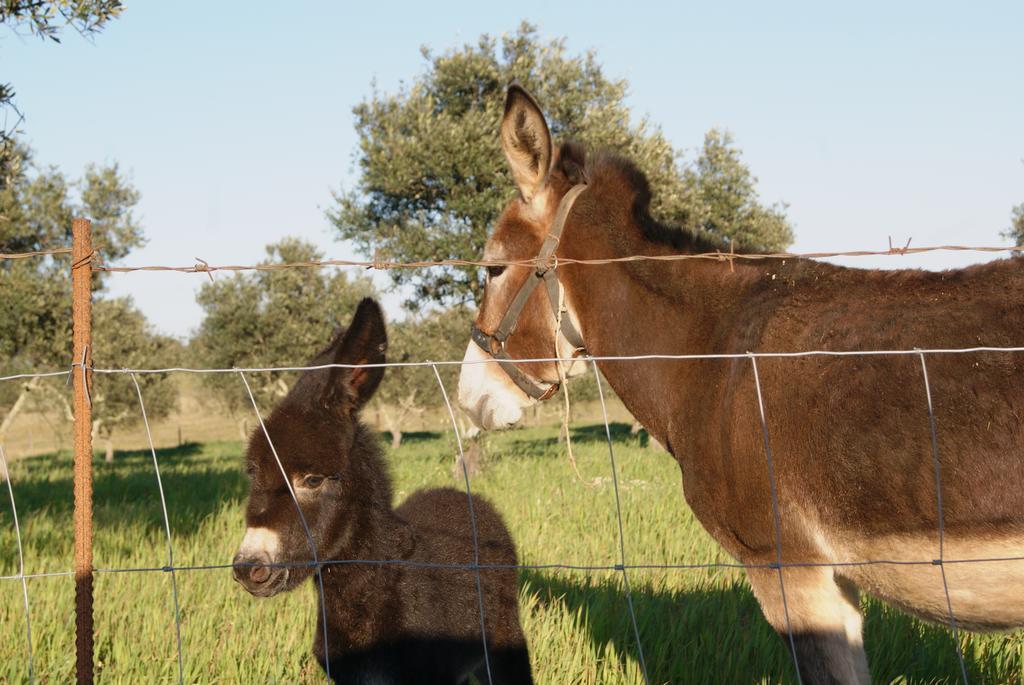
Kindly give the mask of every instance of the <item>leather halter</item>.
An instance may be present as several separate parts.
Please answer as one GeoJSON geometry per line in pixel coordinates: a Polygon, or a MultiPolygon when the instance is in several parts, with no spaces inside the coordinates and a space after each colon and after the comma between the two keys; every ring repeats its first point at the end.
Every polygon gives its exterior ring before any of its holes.
{"type": "Polygon", "coordinates": [[[560,333],[576,350],[576,355],[585,349],[582,337],[567,314],[560,315],[560,303],[561,287],[556,274],[557,261],[554,256],[565,223],[574,203],[587,185],[582,184],[572,187],[561,200],[549,232],[536,258],[534,271],[520,287],[494,332],[487,334],[474,324],[471,333],[472,340],[484,351],[494,358],[512,381],[531,398],[540,401],[546,400],[558,390],[560,384],[533,378],[519,368],[506,350],[506,342],[514,331],[521,313],[534,289],[543,281],[556,319],[560,321],[560,333]]]}

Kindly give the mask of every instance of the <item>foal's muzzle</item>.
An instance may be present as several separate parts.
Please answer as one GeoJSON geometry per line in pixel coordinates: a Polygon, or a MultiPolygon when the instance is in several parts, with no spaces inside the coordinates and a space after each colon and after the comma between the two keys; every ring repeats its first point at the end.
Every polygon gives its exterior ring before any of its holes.
{"type": "Polygon", "coordinates": [[[265,555],[243,555],[240,551],[233,560],[233,578],[243,586],[249,593],[259,597],[268,597],[278,593],[285,587],[289,573],[287,568],[273,567],[270,559],[265,555]]]}

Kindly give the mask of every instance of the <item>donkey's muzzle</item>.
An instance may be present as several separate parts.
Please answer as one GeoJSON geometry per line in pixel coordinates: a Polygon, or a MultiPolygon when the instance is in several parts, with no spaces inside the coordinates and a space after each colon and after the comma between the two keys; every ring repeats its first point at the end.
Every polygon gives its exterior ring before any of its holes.
{"type": "Polygon", "coordinates": [[[233,576],[247,591],[256,596],[267,597],[274,595],[284,587],[288,574],[288,568],[274,567],[270,559],[265,555],[244,555],[240,552],[233,560],[233,576]]]}

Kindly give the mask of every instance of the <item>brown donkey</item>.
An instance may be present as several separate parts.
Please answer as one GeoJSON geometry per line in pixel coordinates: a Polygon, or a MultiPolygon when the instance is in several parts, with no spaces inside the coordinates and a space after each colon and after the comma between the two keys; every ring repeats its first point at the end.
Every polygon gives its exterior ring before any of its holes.
{"type": "MultiPolygon", "coordinates": [[[[234,561],[234,577],[254,596],[267,597],[293,589],[317,573],[322,584],[313,654],[335,682],[348,684],[469,683],[472,676],[483,682],[518,684],[532,683],[527,647],[518,616],[515,546],[501,518],[490,504],[477,496],[472,499],[481,563],[505,567],[480,571],[481,612],[474,562],[474,536],[467,494],[450,488],[416,491],[397,509],[392,508],[392,486],[374,433],[359,421],[358,410],[370,399],[383,377],[383,367],[333,368],[304,371],[291,390],[250,439],[246,460],[251,486],[246,514],[247,532],[234,561]],[[399,564],[348,563],[344,560],[395,561],[399,564]],[[485,660],[482,619],[489,661],[485,660]],[[438,567],[445,564],[463,565],[467,568],[438,567]],[[317,553],[311,555],[310,537],[317,553]]],[[[349,328],[338,335],[310,366],[383,364],[386,345],[385,325],[377,302],[362,300],[349,328]]]]}
{"type": "Polygon", "coordinates": [[[539,106],[525,91],[513,85],[508,94],[500,139],[520,194],[508,203],[485,249],[487,260],[562,259],[555,278],[542,267],[491,267],[466,361],[502,360],[463,366],[459,401],[484,429],[518,422],[524,406],[548,396],[560,377],[554,363],[511,364],[510,359],[570,357],[578,344],[593,356],[738,353],[733,359],[602,361],[598,366],[630,411],[679,462],[685,499],[705,527],[728,552],[748,567],[748,578],[770,624],[791,644],[803,683],[867,683],[870,675],[861,638],[860,589],[922,617],[973,630],[1001,630],[1024,624],[1024,562],[1007,559],[1024,555],[1024,357],[1006,352],[777,357],[743,357],[748,352],[895,350],[1012,346],[1024,343],[1024,260],[1010,259],[948,272],[856,270],[803,259],[737,259],[732,266],[708,260],[626,262],[577,266],[564,260],[714,252],[716,245],[653,221],[648,211],[650,192],[644,176],[627,159],[566,144],[555,150],[539,106]],[[757,380],[763,393],[767,434],[762,430],[757,380]],[[771,485],[777,490],[779,521],[775,524],[771,485]],[[560,326],[555,313],[565,301],[560,326]]]}

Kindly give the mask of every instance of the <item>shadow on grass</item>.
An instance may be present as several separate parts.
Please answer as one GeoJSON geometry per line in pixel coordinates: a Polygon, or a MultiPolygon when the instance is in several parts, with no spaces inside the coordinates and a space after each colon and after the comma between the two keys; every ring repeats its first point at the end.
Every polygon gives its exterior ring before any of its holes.
{"type": "MultiPolygon", "coordinates": [[[[239,466],[241,461],[222,454],[206,454],[198,443],[186,443],[178,447],[157,449],[156,453],[171,526],[177,536],[190,535],[204,519],[230,502],[239,502],[247,495],[247,482],[239,466]]],[[[107,463],[97,454],[93,461],[93,490],[94,520],[97,528],[141,524],[153,528],[164,528],[157,482],[150,449],[116,451],[113,463],[107,463]]],[[[18,461],[16,471],[12,470],[12,482],[19,515],[26,520],[35,515],[57,519],[70,518],[73,507],[72,457],[64,453],[34,456],[18,461]]]]}
{"type": "MultiPolygon", "coordinates": [[[[759,606],[746,582],[738,581],[724,587],[709,587],[678,591],[660,590],[633,580],[633,605],[651,683],[797,683],[788,650],[763,617],[759,606]]],[[[873,599],[865,603],[865,639],[874,682],[953,683],[960,681],[960,667],[951,633],[944,628],[922,623],[873,599]]],[[[624,591],[617,579],[585,577],[578,574],[526,571],[520,577],[538,604],[552,610],[557,604],[570,616],[578,617],[574,630],[585,630],[599,658],[639,661],[636,640],[624,591]]],[[[1019,682],[1020,664],[990,664],[983,649],[966,649],[964,656],[970,682],[1019,682]]]]}
{"type": "MultiPolygon", "coordinates": [[[[401,433],[401,441],[402,445],[440,440],[442,433],[438,431],[416,431],[404,432],[401,433]]],[[[391,431],[382,431],[378,434],[385,443],[390,446],[393,437],[391,431]]]]}
{"type": "MultiPolygon", "coordinates": [[[[504,449],[516,454],[528,455],[533,454],[552,454],[564,449],[560,443],[557,426],[554,435],[542,437],[518,437],[511,440],[505,448],[492,448],[496,451],[504,449]]],[[[607,439],[604,423],[581,425],[574,425],[570,427],[573,445],[581,445],[593,443],[605,443],[607,439]]],[[[631,434],[631,425],[619,422],[610,422],[609,429],[613,444],[635,445],[646,446],[648,442],[647,432],[642,430],[639,434],[631,434]]]]}
{"type": "MultiPolygon", "coordinates": [[[[782,644],[761,616],[759,607],[748,588],[740,583],[725,589],[717,588],[674,592],[657,590],[648,586],[635,587],[632,594],[638,629],[651,683],[734,683],[779,682],[779,673],[787,673],[786,682],[795,682],[782,644]]],[[[564,573],[540,573],[528,571],[522,577],[539,604],[550,609],[559,604],[567,615],[578,617],[574,630],[585,630],[598,657],[638,662],[638,651],[626,597],[618,581],[607,576],[602,579],[564,573]]]]}
{"type": "MultiPolygon", "coordinates": [[[[607,437],[604,423],[572,427],[572,439],[578,443],[601,442],[607,442],[607,437]]],[[[613,442],[635,441],[638,437],[630,433],[631,425],[620,422],[610,422],[608,426],[613,442]]]]}

